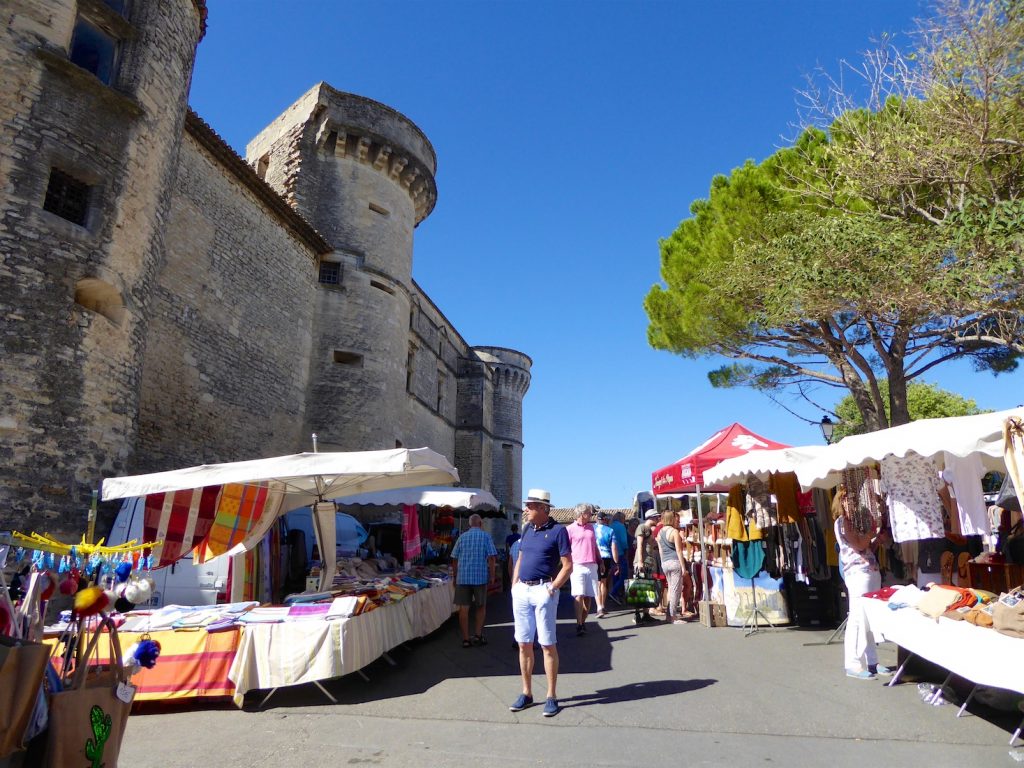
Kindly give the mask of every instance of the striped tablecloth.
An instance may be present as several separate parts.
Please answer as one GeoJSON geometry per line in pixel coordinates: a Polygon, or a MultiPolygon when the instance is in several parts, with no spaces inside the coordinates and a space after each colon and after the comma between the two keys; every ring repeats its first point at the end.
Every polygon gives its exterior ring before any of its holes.
{"type": "Polygon", "coordinates": [[[228,674],[235,687],[235,702],[240,706],[245,693],[250,690],[283,687],[339,677],[362,669],[396,646],[411,639],[424,636],[436,630],[452,614],[454,587],[450,581],[415,593],[397,602],[348,619],[324,620],[312,619],[279,623],[249,624],[242,628],[239,644],[228,674]]]}

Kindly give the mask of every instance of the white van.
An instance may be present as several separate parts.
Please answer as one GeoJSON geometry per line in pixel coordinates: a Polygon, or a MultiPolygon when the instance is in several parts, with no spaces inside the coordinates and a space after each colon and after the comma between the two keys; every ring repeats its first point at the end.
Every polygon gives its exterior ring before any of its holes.
{"type": "MultiPolygon", "coordinates": [[[[153,595],[147,606],[160,607],[166,605],[209,605],[228,602],[230,590],[230,556],[221,556],[205,564],[194,564],[191,553],[172,565],[157,569],[151,572],[155,585],[153,595]]],[[[143,542],[144,497],[125,499],[105,543],[114,546],[132,540],[143,542]]]]}

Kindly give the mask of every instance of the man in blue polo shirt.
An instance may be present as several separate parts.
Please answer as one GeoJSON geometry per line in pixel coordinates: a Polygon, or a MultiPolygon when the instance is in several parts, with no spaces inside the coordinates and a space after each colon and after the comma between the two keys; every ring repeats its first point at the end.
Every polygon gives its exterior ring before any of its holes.
{"type": "Polygon", "coordinates": [[[535,635],[542,647],[547,685],[547,692],[543,715],[551,718],[560,712],[556,690],[559,657],[556,645],[556,625],[559,590],[568,580],[573,568],[569,538],[565,528],[550,518],[550,492],[531,488],[523,504],[526,523],[523,528],[518,557],[513,571],[512,598],[516,640],[519,645],[519,657],[522,680],[522,694],[510,707],[510,711],[516,712],[533,705],[532,680],[535,658],[533,644],[535,635]]]}

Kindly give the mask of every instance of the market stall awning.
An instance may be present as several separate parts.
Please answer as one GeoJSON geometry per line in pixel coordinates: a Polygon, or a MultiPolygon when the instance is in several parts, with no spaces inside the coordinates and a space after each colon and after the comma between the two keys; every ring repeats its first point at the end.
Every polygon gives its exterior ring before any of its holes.
{"type": "Polygon", "coordinates": [[[710,487],[705,483],[704,474],[707,470],[724,460],[756,451],[788,448],[786,444],[779,443],[760,436],[737,422],[717,432],[683,458],[666,467],[652,473],[652,489],[655,494],[688,492],[695,491],[698,485],[705,490],[714,491],[727,489],[710,487]]]}
{"type": "Polygon", "coordinates": [[[421,486],[366,493],[335,498],[339,507],[360,506],[389,506],[412,505],[443,507],[447,506],[455,510],[467,510],[478,513],[497,512],[501,505],[489,491],[477,488],[462,488],[446,486],[421,486]]]}
{"type": "Polygon", "coordinates": [[[747,476],[755,475],[765,480],[769,474],[795,472],[797,468],[816,458],[828,446],[810,445],[772,450],[757,450],[723,461],[704,472],[704,481],[710,485],[732,485],[744,482],[747,476]]]}
{"type": "MultiPolygon", "coordinates": [[[[427,448],[355,452],[309,453],[229,463],[197,466],[178,470],[103,480],[100,497],[105,500],[133,497],[146,497],[146,526],[155,528],[158,539],[177,544],[175,558],[187,554],[194,542],[199,562],[256,546],[282,512],[313,504],[314,523],[320,550],[324,554],[323,580],[334,576],[335,506],[329,498],[413,486],[458,482],[458,471],[440,454],[427,448]],[[201,541],[192,534],[200,524],[208,531],[201,541]]],[[[162,550],[155,553],[159,564],[166,564],[162,550]]]]}
{"type": "Polygon", "coordinates": [[[458,481],[458,472],[445,457],[428,448],[354,452],[306,453],[254,460],[199,466],[150,474],[104,479],[101,489],[101,499],[108,500],[231,484],[268,488],[278,483],[285,495],[286,506],[299,507],[320,500],[395,488],[458,481]]]}
{"type": "Polygon", "coordinates": [[[1003,469],[1003,423],[1011,416],[1024,417],[1024,407],[985,414],[920,420],[903,425],[860,435],[852,435],[825,449],[814,459],[797,468],[796,473],[803,488],[835,486],[839,480],[837,474],[845,469],[880,461],[888,456],[905,457],[911,452],[931,458],[945,451],[961,458],[979,453],[984,464],[992,469],[1003,469]]]}

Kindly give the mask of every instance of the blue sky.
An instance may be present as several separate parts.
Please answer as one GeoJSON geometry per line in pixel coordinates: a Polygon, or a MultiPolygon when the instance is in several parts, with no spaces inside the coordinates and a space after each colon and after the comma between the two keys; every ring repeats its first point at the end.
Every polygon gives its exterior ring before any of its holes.
{"type": "MultiPolygon", "coordinates": [[[[793,137],[798,119],[796,90],[818,65],[835,72],[841,59],[854,59],[882,34],[905,32],[926,8],[914,2],[571,2],[370,2],[209,0],[209,29],[199,48],[190,101],[195,109],[241,154],[247,141],[317,81],[389,104],[421,126],[438,153],[436,210],[416,231],[413,275],[471,344],[507,346],[533,357],[533,382],[524,402],[524,487],[549,487],[557,507],[588,501],[607,507],[628,506],[635,491],[650,487],[650,472],[677,459],[720,427],[736,421],[772,439],[793,444],[821,443],[820,431],[753,392],[711,389],[705,374],[721,360],[687,360],[648,348],[642,299],[659,277],[659,238],[668,237],[717,173],[725,173],[748,158],[762,159],[793,137]]],[[[1021,373],[995,378],[957,365],[940,367],[929,380],[997,409],[1021,403],[1021,373]]],[[[822,413],[794,404],[802,415],[817,420],[822,413]]]]}

